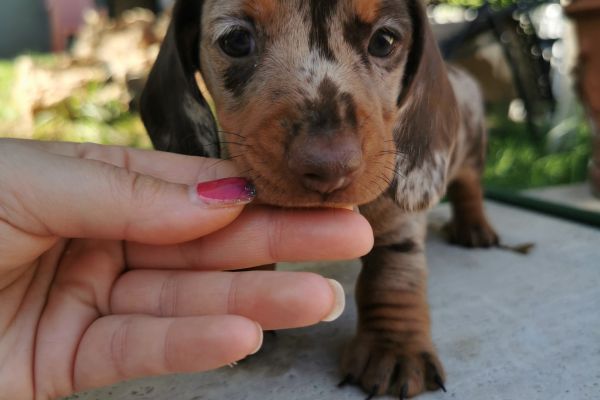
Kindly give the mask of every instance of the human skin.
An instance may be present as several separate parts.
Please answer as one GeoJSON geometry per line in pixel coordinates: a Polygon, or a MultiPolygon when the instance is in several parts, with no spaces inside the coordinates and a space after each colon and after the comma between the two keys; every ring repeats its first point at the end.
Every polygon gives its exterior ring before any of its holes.
{"type": "Polygon", "coordinates": [[[372,230],[364,218],[348,210],[284,210],[258,205],[247,206],[253,194],[241,187],[238,198],[218,199],[198,196],[198,182],[237,182],[241,180],[219,181],[238,174],[230,162],[117,147],[0,139],[0,400],[49,399],[138,377],[211,370],[244,358],[261,348],[263,329],[282,329],[305,326],[337,317],[343,308],[343,294],[340,285],[315,274],[283,272],[229,272],[235,270],[283,261],[351,259],[368,253],[373,244],[372,230]]]}

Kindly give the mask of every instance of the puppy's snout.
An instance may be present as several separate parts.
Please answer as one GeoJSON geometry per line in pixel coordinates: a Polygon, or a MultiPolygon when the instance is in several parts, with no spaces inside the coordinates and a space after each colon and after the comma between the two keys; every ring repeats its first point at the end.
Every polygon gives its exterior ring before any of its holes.
{"type": "Polygon", "coordinates": [[[290,169],[305,189],[323,194],[329,194],[347,187],[352,183],[358,174],[362,163],[362,153],[359,142],[354,138],[324,138],[306,137],[296,139],[289,148],[288,165],[290,169]]]}

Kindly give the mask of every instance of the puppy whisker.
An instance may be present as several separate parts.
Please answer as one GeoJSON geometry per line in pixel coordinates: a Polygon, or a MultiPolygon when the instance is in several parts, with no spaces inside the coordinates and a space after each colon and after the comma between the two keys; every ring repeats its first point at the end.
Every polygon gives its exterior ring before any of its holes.
{"type": "Polygon", "coordinates": [[[237,159],[244,156],[244,154],[234,154],[236,155],[231,155],[226,158],[225,159],[225,160],[230,161],[237,159]]]}
{"type": "Polygon", "coordinates": [[[379,183],[377,179],[373,180],[375,184],[376,184],[379,191],[379,193],[384,193],[386,190],[387,186],[383,186],[379,183]]]}
{"type": "Polygon", "coordinates": [[[247,137],[239,133],[227,131],[222,130],[218,130],[218,133],[229,135],[237,136],[238,137],[246,141],[247,137]]]}
{"type": "Polygon", "coordinates": [[[358,183],[358,186],[363,190],[370,196],[375,197],[379,196],[378,195],[372,188],[367,185],[362,183],[358,183]]]}
{"type": "Polygon", "coordinates": [[[214,168],[222,163],[226,162],[227,161],[232,161],[238,158],[243,156],[243,154],[236,154],[238,155],[234,155],[227,157],[222,158],[217,160],[213,163],[207,168],[211,169],[214,168]]]}
{"type": "Polygon", "coordinates": [[[253,146],[248,144],[238,142],[226,141],[220,141],[219,144],[224,144],[240,146],[251,148],[253,146]]]}
{"type": "Polygon", "coordinates": [[[408,158],[407,154],[401,151],[383,150],[385,151],[382,151],[373,155],[375,157],[380,157],[386,155],[393,155],[400,159],[405,160],[408,158]]]}
{"type": "Polygon", "coordinates": [[[373,165],[374,164],[383,166],[381,167],[385,169],[386,169],[393,173],[394,177],[406,178],[406,176],[399,171],[396,167],[396,163],[389,164],[391,163],[384,163],[378,160],[372,161],[373,165]]]}
{"type": "Polygon", "coordinates": [[[381,194],[382,193],[385,191],[384,188],[382,188],[378,181],[375,179],[370,179],[370,183],[371,183],[376,186],[377,186],[381,194]]]}
{"type": "Polygon", "coordinates": [[[378,178],[379,179],[385,182],[385,183],[388,187],[392,185],[392,180],[391,180],[383,175],[379,175],[378,178]]]}
{"type": "Polygon", "coordinates": [[[250,178],[251,181],[252,179],[251,177],[253,170],[254,169],[250,168],[246,170],[239,173],[240,176],[242,177],[246,177],[250,178]]]}
{"type": "Polygon", "coordinates": [[[216,146],[225,145],[234,145],[246,147],[252,147],[251,145],[235,142],[222,141],[218,141],[218,142],[207,143],[203,144],[203,146],[218,147],[216,146]]]}

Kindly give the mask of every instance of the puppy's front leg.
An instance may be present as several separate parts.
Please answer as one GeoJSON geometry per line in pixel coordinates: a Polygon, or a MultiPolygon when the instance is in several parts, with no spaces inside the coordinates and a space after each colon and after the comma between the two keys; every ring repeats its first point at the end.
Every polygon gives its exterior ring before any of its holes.
{"type": "Polygon", "coordinates": [[[431,339],[429,310],[427,300],[427,269],[424,251],[426,222],[425,213],[384,218],[385,223],[374,226],[376,235],[376,248],[363,259],[363,268],[357,285],[356,294],[358,309],[358,330],[356,336],[345,351],[342,362],[342,368],[347,380],[357,384],[372,395],[394,394],[404,398],[414,396],[425,391],[443,388],[444,373],[431,339]]]}

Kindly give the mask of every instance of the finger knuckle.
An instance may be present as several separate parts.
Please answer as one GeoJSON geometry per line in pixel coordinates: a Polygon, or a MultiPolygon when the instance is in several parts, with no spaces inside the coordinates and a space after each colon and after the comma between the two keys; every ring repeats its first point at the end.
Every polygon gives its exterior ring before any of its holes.
{"type": "Polygon", "coordinates": [[[160,317],[171,317],[175,316],[177,307],[178,300],[179,286],[179,281],[176,274],[170,274],[163,282],[160,292],[159,299],[157,314],[160,317]]]}
{"type": "Polygon", "coordinates": [[[132,321],[129,317],[122,321],[113,332],[110,344],[110,358],[113,364],[115,370],[120,378],[127,378],[126,367],[128,348],[128,339],[132,321]]]}
{"type": "Polygon", "coordinates": [[[109,177],[109,182],[111,182],[111,189],[115,198],[124,202],[128,205],[133,205],[136,207],[144,206],[150,204],[158,198],[163,189],[161,182],[157,180],[147,176],[121,168],[111,166],[107,165],[109,177]]]}
{"type": "Polygon", "coordinates": [[[228,294],[227,314],[234,314],[237,312],[239,304],[238,301],[238,295],[240,283],[239,281],[241,274],[233,274],[230,282],[228,294]]]}
{"type": "Polygon", "coordinates": [[[269,212],[269,217],[267,223],[267,253],[269,257],[271,262],[281,261],[281,246],[283,239],[284,231],[285,227],[280,213],[273,210],[269,212]]]}

